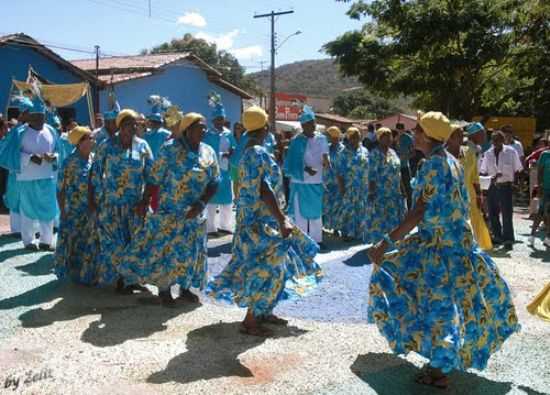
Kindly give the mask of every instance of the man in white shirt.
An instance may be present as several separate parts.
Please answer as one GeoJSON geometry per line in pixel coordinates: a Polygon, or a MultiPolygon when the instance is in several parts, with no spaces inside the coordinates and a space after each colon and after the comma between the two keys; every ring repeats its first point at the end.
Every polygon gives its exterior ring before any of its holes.
{"type": "Polygon", "coordinates": [[[480,173],[492,177],[492,181],[488,193],[488,201],[489,215],[494,245],[503,243],[506,250],[512,250],[515,239],[513,225],[513,186],[516,176],[523,168],[516,150],[512,147],[504,144],[505,138],[503,131],[496,131],[492,137],[493,146],[485,153],[481,162],[480,173]],[[502,213],[502,226],[500,219],[502,213]]]}
{"type": "Polygon", "coordinates": [[[514,133],[513,129],[511,125],[504,125],[502,129],[505,139],[503,144],[513,147],[516,151],[521,162],[523,165],[525,157],[524,150],[522,143],[518,140],[514,138],[514,133]]]}
{"type": "Polygon", "coordinates": [[[302,127],[303,133],[292,139],[285,160],[285,174],[290,177],[289,213],[293,216],[296,225],[320,245],[321,249],[325,248],[322,242],[322,205],[324,189],[323,184],[323,171],[325,167],[330,166],[328,143],[325,136],[316,132],[315,114],[311,108],[306,107],[299,118],[302,127]]]}

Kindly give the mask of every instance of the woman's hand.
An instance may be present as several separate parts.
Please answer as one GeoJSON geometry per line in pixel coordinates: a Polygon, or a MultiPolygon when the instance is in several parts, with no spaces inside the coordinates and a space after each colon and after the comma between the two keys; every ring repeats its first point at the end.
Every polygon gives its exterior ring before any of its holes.
{"type": "Polygon", "coordinates": [[[192,205],[190,210],[187,213],[185,217],[187,219],[193,219],[197,217],[204,209],[205,205],[201,201],[197,201],[192,205]]]}
{"type": "Polygon", "coordinates": [[[294,227],[294,226],[288,217],[285,216],[283,220],[279,223],[279,227],[283,238],[287,238],[291,233],[294,227]]]}
{"type": "Polygon", "coordinates": [[[141,200],[135,207],[136,214],[140,217],[143,218],[145,217],[149,206],[148,202],[141,200]]]}
{"type": "Polygon", "coordinates": [[[367,254],[372,263],[379,266],[382,261],[384,255],[387,248],[387,243],[383,240],[382,240],[367,250],[367,254]]]}

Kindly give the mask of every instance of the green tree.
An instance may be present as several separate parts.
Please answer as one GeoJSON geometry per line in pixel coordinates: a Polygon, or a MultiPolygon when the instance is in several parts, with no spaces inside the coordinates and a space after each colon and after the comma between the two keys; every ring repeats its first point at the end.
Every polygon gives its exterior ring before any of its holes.
{"type": "Polygon", "coordinates": [[[339,95],[334,99],[333,106],[334,111],[338,114],[356,119],[378,119],[402,111],[402,110],[391,101],[379,96],[372,95],[366,89],[355,89],[350,91],[344,92],[339,95]]]}
{"type": "Polygon", "coordinates": [[[190,52],[197,56],[222,74],[222,78],[252,93],[256,93],[260,91],[252,79],[244,75],[245,70],[231,53],[223,50],[218,50],[216,44],[210,43],[203,39],[196,38],[191,33],[187,33],[181,38],[177,38],[148,50],[143,50],[142,54],[155,54],[171,52],[190,52]]]}
{"type": "Polygon", "coordinates": [[[361,1],[353,2],[347,14],[353,18],[369,17],[361,30],[348,32],[325,45],[323,50],[335,57],[344,75],[357,77],[371,91],[390,97],[402,94],[415,97],[414,105],[424,108],[444,111],[453,117],[469,119],[485,108],[483,101],[503,78],[516,79],[512,65],[513,61],[518,54],[514,42],[514,12],[522,4],[521,0],[374,0],[368,3],[361,1]]]}

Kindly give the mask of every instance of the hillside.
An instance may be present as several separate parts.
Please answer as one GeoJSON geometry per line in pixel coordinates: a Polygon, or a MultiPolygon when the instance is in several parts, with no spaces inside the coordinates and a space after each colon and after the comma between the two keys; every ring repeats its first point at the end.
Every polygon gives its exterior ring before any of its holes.
{"type": "MultiPolygon", "coordinates": [[[[281,92],[292,93],[299,93],[311,96],[324,96],[333,98],[343,90],[359,86],[358,81],[354,78],[342,78],[338,73],[337,67],[330,58],[320,60],[306,60],[280,66],[276,69],[277,83],[277,90],[281,92]]],[[[256,83],[262,87],[265,91],[269,91],[269,70],[250,74],[256,83]]]]}

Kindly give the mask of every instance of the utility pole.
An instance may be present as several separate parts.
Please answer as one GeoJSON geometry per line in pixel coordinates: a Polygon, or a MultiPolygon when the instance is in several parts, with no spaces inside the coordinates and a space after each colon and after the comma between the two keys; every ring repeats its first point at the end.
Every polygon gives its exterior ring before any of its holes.
{"type": "Polygon", "coordinates": [[[254,18],[264,18],[268,17],[271,18],[271,58],[270,93],[270,105],[269,114],[271,130],[273,133],[275,130],[276,103],[275,96],[275,63],[276,47],[275,42],[276,38],[275,27],[275,17],[282,15],[291,14],[295,12],[291,10],[289,11],[276,12],[272,11],[267,14],[255,15],[254,18]]]}
{"type": "Polygon", "coordinates": [[[148,3],[149,18],[151,18],[152,14],[151,5],[151,0],[149,0],[148,3]]]}
{"type": "MultiPolygon", "coordinates": [[[[96,80],[99,81],[99,65],[100,47],[99,45],[95,45],[96,57],[96,67],[95,72],[96,80]]],[[[94,85],[95,101],[94,99],[95,105],[95,113],[99,113],[99,104],[100,106],[99,99],[99,87],[96,82],[95,87],[94,85]]]]}

